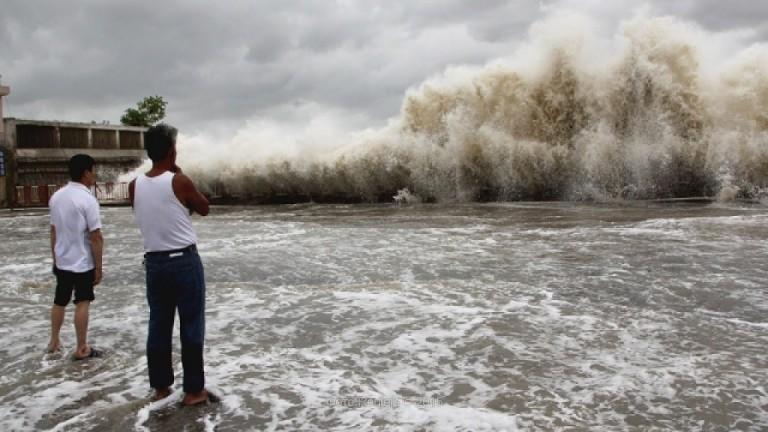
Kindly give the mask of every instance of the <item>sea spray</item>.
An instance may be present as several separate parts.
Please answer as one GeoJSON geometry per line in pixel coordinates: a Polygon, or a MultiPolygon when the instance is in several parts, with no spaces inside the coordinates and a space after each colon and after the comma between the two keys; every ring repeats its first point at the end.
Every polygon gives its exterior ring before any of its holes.
{"type": "Polygon", "coordinates": [[[232,199],[257,202],[334,201],[390,202],[404,189],[428,202],[518,200],[591,200],[667,198],[718,195],[725,186],[723,197],[756,197],[768,184],[768,46],[759,44],[711,58],[708,41],[718,36],[671,17],[638,17],[623,23],[609,53],[603,47],[607,45],[589,32],[588,20],[561,15],[532,25],[529,44],[514,56],[480,67],[454,67],[406,92],[400,114],[381,129],[338,135],[308,128],[303,136],[289,137],[291,152],[263,155],[259,144],[240,137],[231,154],[225,145],[216,155],[203,159],[191,151],[181,151],[181,163],[199,180],[205,193],[232,199]],[[562,30],[569,19],[583,22],[573,30],[562,30]]]}

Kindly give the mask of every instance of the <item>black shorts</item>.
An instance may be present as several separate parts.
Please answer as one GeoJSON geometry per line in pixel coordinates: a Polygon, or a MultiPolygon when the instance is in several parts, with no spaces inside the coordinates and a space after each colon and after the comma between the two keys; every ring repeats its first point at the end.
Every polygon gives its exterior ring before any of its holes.
{"type": "Polygon", "coordinates": [[[59,269],[54,267],[54,274],[56,275],[57,283],[55,295],[54,304],[61,306],[66,306],[71,300],[73,289],[75,294],[75,298],[74,303],[76,304],[81,301],[92,301],[95,299],[94,292],[94,287],[95,271],[93,270],[81,273],[77,273],[59,269]]]}

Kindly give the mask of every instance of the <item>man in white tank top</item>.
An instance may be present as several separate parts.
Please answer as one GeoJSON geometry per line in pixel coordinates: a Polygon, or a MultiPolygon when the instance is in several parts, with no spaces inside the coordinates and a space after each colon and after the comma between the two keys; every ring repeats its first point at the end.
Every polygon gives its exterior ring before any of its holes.
{"type": "Polygon", "coordinates": [[[204,381],[203,355],[205,320],[205,288],[203,268],[196,247],[197,237],[189,216],[195,212],[205,217],[209,211],[208,201],[176,164],[176,128],[161,124],[150,128],[145,132],[145,148],[153,164],[152,169],[133,180],[129,186],[130,197],[136,219],[144,240],[147,292],[147,299],[150,311],[147,345],[147,356],[150,385],[155,391],[155,399],[161,399],[170,395],[174,377],[172,362],[172,332],[176,309],[179,314],[182,351],[184,404],[193,405],[209,400],[204,381]]]}

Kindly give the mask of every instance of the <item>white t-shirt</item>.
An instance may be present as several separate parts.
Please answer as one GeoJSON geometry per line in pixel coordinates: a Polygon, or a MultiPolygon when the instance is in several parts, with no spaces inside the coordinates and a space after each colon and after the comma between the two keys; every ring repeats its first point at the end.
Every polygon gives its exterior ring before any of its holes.
{"type": "Polygon", "coordinates": [[[101,223],[99,209],[99,203],[86,186],[77,182],[69,182],[66,186],[57,191],[49,200],[51,223],[55,227],[56,241],[54,248],[57,269],[80,273],[88,271],[94,268],[94,262],[91,248],[90,233],[101,228],[101,223]]]}

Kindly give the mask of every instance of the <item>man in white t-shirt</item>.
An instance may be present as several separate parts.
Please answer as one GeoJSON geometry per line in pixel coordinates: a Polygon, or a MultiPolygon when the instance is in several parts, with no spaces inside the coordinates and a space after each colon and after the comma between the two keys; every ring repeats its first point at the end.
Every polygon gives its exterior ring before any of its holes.
{"type": "Polygon", "coordinates": [[[77,360],[98,356],[98,352],[87,344],[87,334],[90,302],[94,300],[94,286],[100,284],[102,277],[102,261],[103,241],[98,201],[89,190],[96,182],[93,157],[83,154],[77,154],[70,159],[68,168],[71,180],[66,186],[56,192],[49,201],[51,220],[51,246],[53,258],[53,272],[56,277],[57,282],[54,304],[51,311],[52,328],[48,351],[53,352],[60,350],[61,346],[59,335],[64,319],[66,306],[70,302],[74,290],[75,315],[74,320],[77,342],[75,356],[77,360]]]}

